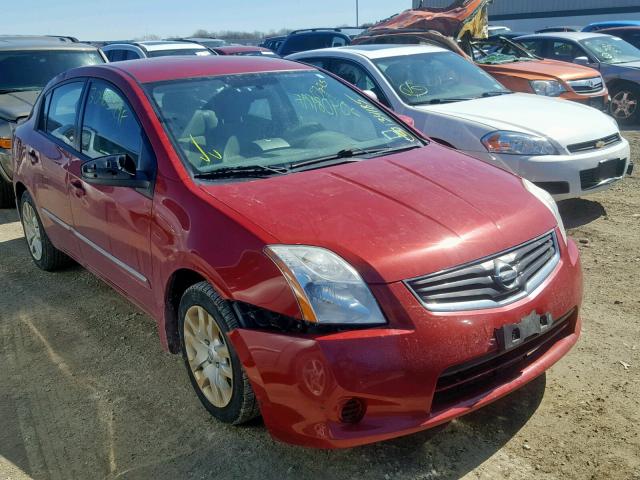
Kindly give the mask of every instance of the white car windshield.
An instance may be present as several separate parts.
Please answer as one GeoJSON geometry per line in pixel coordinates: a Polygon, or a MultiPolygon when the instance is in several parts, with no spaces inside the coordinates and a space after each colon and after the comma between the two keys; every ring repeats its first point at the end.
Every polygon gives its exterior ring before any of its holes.
{"type": "Polygon", "coordinates": [[[615,64],[640,61],[640,50],[627,42],[617,37],[608,36],[606,37],[595,37],[581,41],[582,45],[602,63],[615,64]]]}
{"type": "Polygon", "coordinates": [[[300,164],[331,157],[339,158],[356,157],[363,159],[392,151],[423,146],[423,142],[366,98],[331,77],[316,71],[293,71],[246,74],[178,80],[146,85],[147,89],[177,150],[195,174],[210,174],[215,171],[246,170],[251,167],[276,172],[275,167],[289,171],[300,164]]]}
{"type": "Polygon", "coordinates": [[[434,104],[468,100],[491,96],[512,93],[496,80],[471,62],[452,52],[435,52],[382,58],[374,61],[379,70],[383,73],[402,100],[410,105],[434,104]]]}

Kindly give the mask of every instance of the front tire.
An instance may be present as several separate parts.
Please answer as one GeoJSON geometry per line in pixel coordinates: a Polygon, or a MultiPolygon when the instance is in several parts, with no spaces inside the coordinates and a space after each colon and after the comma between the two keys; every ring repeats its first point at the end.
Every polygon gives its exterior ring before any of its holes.
{"type": "Polygon", "coordinates": [[[21,197],[20,206],[20,216],[30,254],[36,266],[45,271],[54,271],[70,263],[69,257],[59,250],[54,247],[44,229],[31,196],[25,191],[21,197]]]}
{"type": "Polygon", "coordinates": [[[207,282],[201,282],[187,289],[180,302],[179,315],[179,323],[181,347],[184,361],[191,383],[200,401],[212,416],[225,423],[236,425],[245,423],[259,415],[259,408],[248,378],[228,337],[228,333],[239,326],[236,316],[226,301],[220,297],[207,282]]]}
{"type": "Polygon", "coordinates": [[[640,119],[640,87],[624,84],[613,88],[611,93],[610,114],[619,122],[625,124],[630,124],[640,119]]]}

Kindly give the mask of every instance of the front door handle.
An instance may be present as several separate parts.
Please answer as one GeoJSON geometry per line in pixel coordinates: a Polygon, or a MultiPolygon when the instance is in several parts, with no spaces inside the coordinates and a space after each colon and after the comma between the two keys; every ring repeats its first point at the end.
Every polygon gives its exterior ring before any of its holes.
{"type": "Polygon", "coordinates": [[[81,197],[85,195],[86,193],[83,184],[80,180],[76,179],[74,179],[70,181],[70,183],[74,190],[74,192],[77,197],[81,197]]]}
{"type": "Polygon", "coordinates": [[[29,148],[28,154],[32,165],[36,164],[39,160],[38,156],[35,150],[31,148],[30,150],[29,148]]]}

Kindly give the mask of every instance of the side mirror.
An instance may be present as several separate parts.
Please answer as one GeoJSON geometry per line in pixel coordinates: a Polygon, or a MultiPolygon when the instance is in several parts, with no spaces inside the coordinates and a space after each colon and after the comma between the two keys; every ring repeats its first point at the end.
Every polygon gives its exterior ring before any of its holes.
{"type": "Polygon", "coordinates": [[[85,162],[81,168],[83,179],[90,184],[139,189],[148,189],[151,183],[145,174],[136,170],[136,163],[130,156],[126,154],[103,157],[85,162]]]}
{"type": "Polygon", "coordinates": [[[376,101],[379,101],[379,99],[375,92],[374,92],[371,90],[363,90],[363,93],[366,95],[370,98],[376,101]]]}
{"type": "Polygon", "coordinates": [[[584,66],[589,66],[590,64],[588,57],[584,56],[579,56],[581,57],[576,57],[573,61],[573,63],[584,66]]]}
{"type": "Polygon", "coordinates": [[[406,115],[398,114],[397,113],[397,117],[401,120],[408,125],[413,128],[415,127],[415,120],[411,117],[406,115]]]}

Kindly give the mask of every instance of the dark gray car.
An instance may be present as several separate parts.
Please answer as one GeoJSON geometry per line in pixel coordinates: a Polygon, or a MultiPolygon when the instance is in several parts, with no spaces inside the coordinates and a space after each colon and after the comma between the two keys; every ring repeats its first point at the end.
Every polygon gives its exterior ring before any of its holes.
{"type": "Polygon", "coordinates": [[[608,35],[586,32],[562,32],[522,36],[515,40],[542,57],[584,65],[599,70],[606,82],[612,99],[610,105],[611,113],[618,121],[628,123],[640,120],[640,50],[622,39],[608,35]]]}
{"type": "Polygon", "coordinates": [[[13,132],[17,124],[27,118],[40,92],[52,78],[65,71],[76,67],[104,63],[105,59],[96,47],[76,42],[66,37],[12,36],[0,36],[0,208],[12,206],[13,201],[11,149],[13,132]]]}

